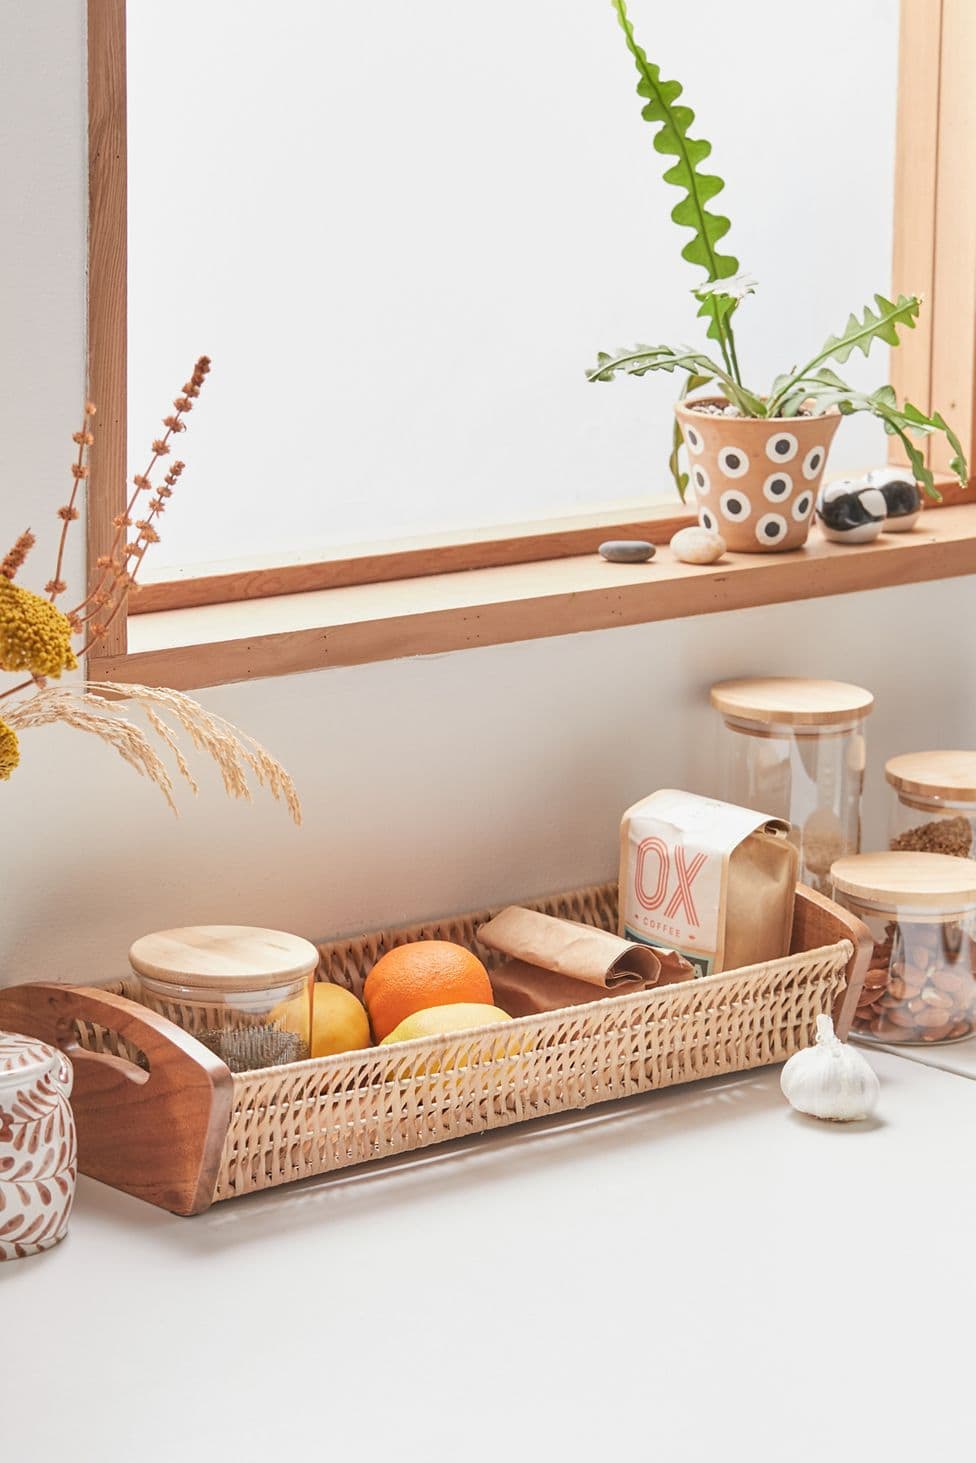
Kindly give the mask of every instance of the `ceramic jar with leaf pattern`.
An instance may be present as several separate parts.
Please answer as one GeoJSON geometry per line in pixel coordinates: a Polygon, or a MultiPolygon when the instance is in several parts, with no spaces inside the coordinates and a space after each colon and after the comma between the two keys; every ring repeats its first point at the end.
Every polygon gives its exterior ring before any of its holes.
{"type": "Polygon", "coordinates": [[[840,420],[839,413],[785,418],[750,418],[725,414],[725,399],[713,398],[675,405],[688,455],[689,487],[701,526],[720,534],[732,552],[775,552],[798,548],[805,544],[831,442],[840,420]],[[700,410],[702,405],[721,408],[710,413],[700,410]]]}
{"type": "Polygon", "coordinates": [[[62,1052],[34,1038],[0,1031],[0,1261],[28,1256],[56,1245],[66,1234],[75,1188],[77,1168],[75,1123],[69,1102],[72,1080],[72,1067],[62,1052]]]}

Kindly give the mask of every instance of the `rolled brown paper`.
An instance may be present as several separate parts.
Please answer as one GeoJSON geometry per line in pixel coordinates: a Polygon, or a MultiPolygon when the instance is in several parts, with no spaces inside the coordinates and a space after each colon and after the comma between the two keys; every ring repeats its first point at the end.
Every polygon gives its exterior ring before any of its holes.
{"type": "MultiPolygon", "coordinates": [[[[537,1014],[613,997],[621,997],[649,987],[636,984],[617,985],[611,988],[559,974],[521,960],[508,960],[490,973],[495,1003],[513,1017],[537,1014]]],[[[683,957],[671,951],[660,951],[660,976],[656,985],[665,985],[693,978],[694,969],[683,957]]]]}
{"type": "Polygon", "coordinates": [[[660,963],[654,950],[596,928],[550,916],[524,908],[512,906],[505,909],[478,930],[478,940],[489,948],[509,957],[553,973],[600,987],[604,992],[621,988],[638,989],[656,984],[660,975],[660,963]]]}
{"type": "MultiPolygon", "coordinates": [[[[509,907],[479,929],[478,940],[489,948],[516,960],[559,976],[598,987],[601,993],[646,989],[662,983],[662,958],[669,954],[580,923],[560,919],[519,907],[509,907]]],[[[680,956],[668,961],[666,984],[692,976],[692,967],[680,956]]]]}

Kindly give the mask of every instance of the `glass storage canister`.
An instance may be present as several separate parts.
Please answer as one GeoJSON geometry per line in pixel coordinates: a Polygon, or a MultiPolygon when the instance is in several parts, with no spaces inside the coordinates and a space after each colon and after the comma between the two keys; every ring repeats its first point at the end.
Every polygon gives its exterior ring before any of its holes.
{"type": "Polygon", "coordinates": [[[903,754],[890,759],[885,766],[886,781],[894,791],[889,810],[889,846],[892,850],[936,852],[961,857],[976,858],[976,751],[955,750],[903,754]]]}
{"type": "Polygon", "coordinates": [[[212,1050],[232,1071],[239,1072],[305,1059],[310,1051],[312,989],[319,951],[309,941],[287,933],[259,928],[217,925],[173,929],[143,936],[134,943],[129,951],[130,964],[139,978],[140,998],[146,1006],[178,1024],[212,1050]]]}
{"type": "Polygon", "coordinates": [[[875,703],[871,692],[847,683],[799,678],[777,677],[730,680],[718,683],[711,688],[711,703],[722,715],[728,735],[722,737],[722,798],[788,821],[800,853],[799,879],[820,893],[829,894],[831,864],[840,856],[859,851],[861,827],[861,800],[865,760],[864,720],[875,703]]]}
{"type": "Polygon", "coordinates": [[[871,963],[858,1000],[852,1031],[861,1037],[887,1044],[925,1045],[966,1039],[976,1030],[976,862],[944,854],[888,851],[841,858],[832,869],[834,899],[866,923],[875,942],[871,963]]]}

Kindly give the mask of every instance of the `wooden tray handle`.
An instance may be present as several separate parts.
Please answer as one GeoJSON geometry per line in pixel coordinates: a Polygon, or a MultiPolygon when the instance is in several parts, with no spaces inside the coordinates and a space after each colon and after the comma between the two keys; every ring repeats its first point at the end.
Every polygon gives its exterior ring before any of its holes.
{"type": "Polygon", "coordinates": [[[169,1020],[124,997],[96,989],[52,983],[33,983],[0,990],[0,1027],[35,1036],[64,1051],[72,1062],[75,1076],[71,1102],[78,1127],[79,1171],[178,1214],[195,1214],[210,1206],[231,1110],[234,1080],[226,1065],[198,1041],[169,1020]],[[74,1022],[93,1022],[119,1035],[146,1055],[148,1069],[120,1057],[81,1048],[74,1022]]]}
{"type": "Polygon", "coordinates": [[[869,928],[859,919],[833,901],[804,885],[797,885],[791,951],[796,952],[836,943],[845,938],[855,947],[847,968],[847,983],[831,1014],[837,1034],[843,1041],[847,1038],[873,950],[873,940],[869,928]]]}

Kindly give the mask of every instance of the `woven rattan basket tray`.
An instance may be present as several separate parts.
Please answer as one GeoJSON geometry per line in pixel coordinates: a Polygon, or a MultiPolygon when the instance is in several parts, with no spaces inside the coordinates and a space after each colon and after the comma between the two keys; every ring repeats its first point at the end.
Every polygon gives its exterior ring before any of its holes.
{"type": "MultiPolygon", "coordinates": [[[[38,1036],[66,1049],[74,1064],[80,1169],[93,1177],[182,1215],[200,1212],[216,1201],[534,1118],[711,1076],[779,1062],[812,1041],[817,1014],[831,1010],[840,1033],[846,1035],[872,945],[866,928],[847,912],[803,887],[798,890],[791,955],[762,965],[465,1032],[235,1075],[195,1037],[123,995],[124,982],[102,988],[30,983],[0,991],[0,1027],[38,1036]]],[[[385,950],[412,939],[436,937],[476,947],[475,930],[494,910],[322,945],[319,976],[360,992],[367,972],[385,950]]],[[[531,902],[536,909],[610,929],[616,926],[616,886],[604,885],[531,902]]]]}

